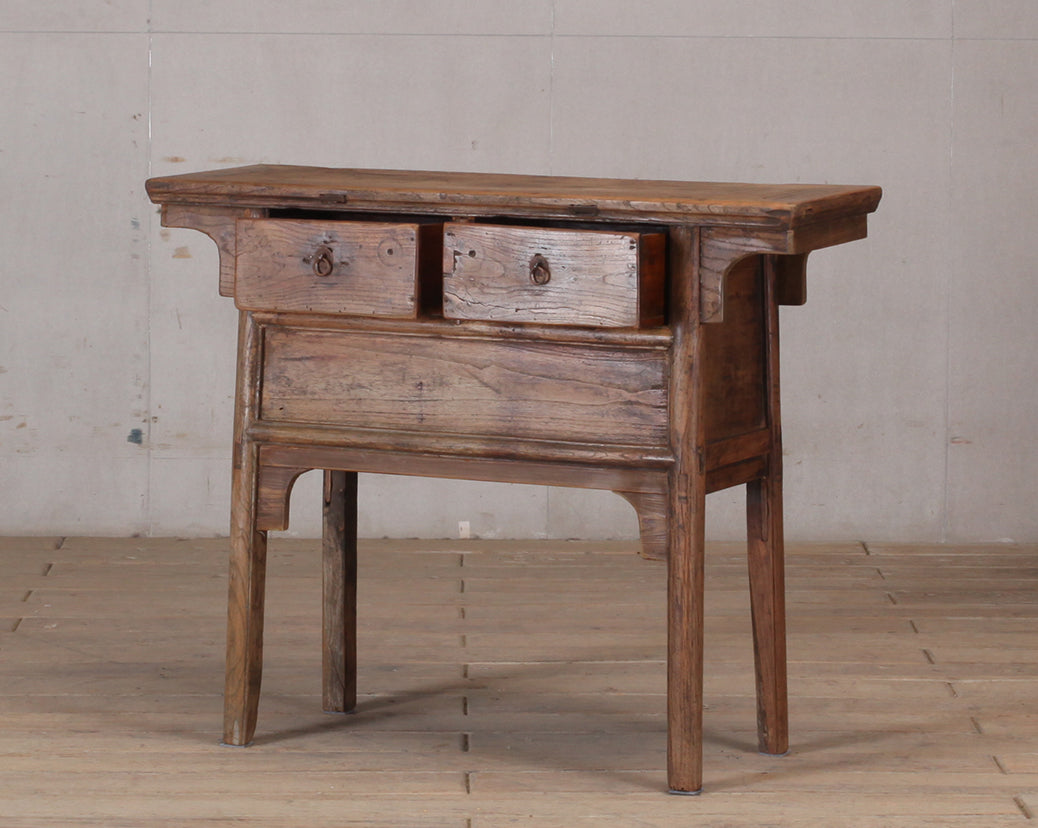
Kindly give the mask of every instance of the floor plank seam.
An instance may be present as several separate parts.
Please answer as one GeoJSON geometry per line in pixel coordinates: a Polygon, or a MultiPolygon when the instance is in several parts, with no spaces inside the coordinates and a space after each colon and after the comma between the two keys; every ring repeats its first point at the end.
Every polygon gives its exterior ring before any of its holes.
{"type": "Polygon", "coordinates": [[[485,542],[457,558],[449,544],[379,541],[362,546],[366,607],[364,688],[378,687],[348,734],[320,713],[317,543],[291,539],[273,539],[269,589],[273,609],[262,744],[245,754],[217,755],[227,540],[68,539],[61,556],[50,555],[51,539],[0,543],[0,582],[10,584],[0,629],[5,667],[0,673],[0,824],[16,828],[74,824],[89,828],[247,824],[295,828],[303,807],[309,827],[427,825],[451,828],[521,824],[574,828],[608,825],[670,826],[688,819],[737,828],[764,823],[822,828],[999,828],[1035,819],[1038,723],[1032,702],[1037,692],[1038,549],[872,544],[869,561],[853,543],[788,548],[795,750],[782,762],[755,755],[752,664],[742,545],[713,545],[708,578],[707,796],[680,814],[658,787],[665,774],[664,667],[654,624],[665,596],[612,546],[485,542]],[[220,807],[234,807],[237,817],[218,817],[220,807]]]}

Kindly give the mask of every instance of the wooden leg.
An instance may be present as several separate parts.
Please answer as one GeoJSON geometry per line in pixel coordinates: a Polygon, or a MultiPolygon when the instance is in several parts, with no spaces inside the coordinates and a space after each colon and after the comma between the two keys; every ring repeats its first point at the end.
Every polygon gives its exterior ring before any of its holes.
{"type": "Polygon", "coordinates": [[[672,331],[669,436],[675,460],[668,473],[666,508],[668,559],[668,787],[672,793],[695,794],[702,788],[703,630],[704,606],[705,429],[702,408],[704,339],[700,324],[699,258],[700,236],[692,227],[673,228],[669,236],[672,331]]]}
{"type": "Polygon", "coordinates": [[[668,787],[672,793],[692,794],[700,792],[702,785],[702,741],[704,610],[704,528],[705,486],[701,476],[697,482],[686,477],[684,486],[677,485],[671,496],[672,509],[669,533],[668,577],[668,787]]]}
{"type": "Polygon", "coordinates": [[[228,602],[228,619],[224,708],[224,744],[242,747],[251,743],[256,728],[262,669],[264,599],[267,533],[256,529],[256,446],[246,446],[239,451],[242,461],[233,476],[231,549],[228,602]]]}
{"type": "Polygon", "coordinates": [[[324,487],[323,558],[323,706],[325,711],[343,713],[352,711],[356,707],[357,671],[356,636],[357,578],[357,476],[356,472],[326,471],[324,487]]]}
{"type": "Polygon", "coordinates": [[[767,418],[771,434],[771,447],[766,477],[747,484],[748,561],[757,689],[759,750],[767,754],[782,754],[788,751],[788,711],[785,612],[782,475],[782,449],[779,380],[779,324],[776,291],[783,280],[777,257],[765,257],[763,269],[765,304],[767,418]]]}
{"type": "Polygon", "coordinates": [[[260,332],[250,313],[242,312],[239,317],[238,360],[234,430],[231,517],[231,547],[228,598],[228,620],[224,707],[224,744],[243,747],[251,742],[256,728],[262,669],[263,626],[267,533],[258,529],[259,447],[247,437],[248,426],[253,421],[258,404],[261,339],[260,332]]]}
{"type": "Polygon", "coordinates": [[[781,477],[770,477],[748,483],[747,490],[748,556],[757,694],[759,751],[768,754],[782,754],[788,752],[788,717],[782,508],[781,477]]]}

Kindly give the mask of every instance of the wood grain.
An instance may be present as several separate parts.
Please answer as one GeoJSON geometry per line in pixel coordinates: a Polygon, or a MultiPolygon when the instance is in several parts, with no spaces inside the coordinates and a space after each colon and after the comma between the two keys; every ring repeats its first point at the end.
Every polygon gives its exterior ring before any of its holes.
{"type": "Polygon", "coordinates": [[[262,670],[267,534],[257,527],[258,446],[246,435],[248,424],[256,415],[261,365],[261,338],[258,327],[246,312],[239,315],[238,369],[234,426],[230,555],[228,586],[226,663],[224,698],[224,742],[229,745],[242,746],[251,743],[257,723],[262,670]]]}
{"type": "Polygon", "coordinates": [[[654,349],[616,349],[534,342],[507,342],[356,333],[349,334],[275,327],[266,331],[261,416],[264,420],[473,435],[497,435],[573,441],[589,439],[608,444],[665,446],[666,414],[665,357],[654,349]]]}
{"type": "Polygon", "coordinates": [[[446,224],[444,235],[444,314],[446,318],[612,327],[648,327],[662,325],[666,235],[662,234],[471,224],[446,224]],[[548,281],[537,285],[531,276],[531,264],[537,256],[543,264],[548,281]]]}
{"type": "Polygon", "coordinates": [[[775,256],[764,259],[763,278],[765,315],[767,424],[770,432],[766,475],[747,483],[747,504],[748,565],[754,645],[758,719],[758,747],[763,754],[784,754],[789,748],[789,723],[788,718],[784,538],[782,487],[782,449],[779,370],[779,329],[778,306],[773,294],[779,277],[775,267],[775,256]]]}
{"type": "Polygon", "coordinates": [[[705,467],[705,422],[703,416],[703,339],[699,313],[699,281],[693,277],[698,268],[700,235],[694,228],[676,228],[672,233],[670,257],[671,323],[675,338],[671,358],[669,438],[675,460],[668,478],[668,631],[667,635],[668,787],[672,793],[697,794],[702,788],[703,645],[704,641],[704,545],[706,480],[705,467]]]}
{"type": "Polygon", "coordinates": [[[796,229],[791,226],[784,230],[767,229],[763,230],[744,227],[711,227],[703,229],[699,280],[701,285],[700,314],[704,322],[721,322],[724,317],[725,279],[731,268],[738,262],[746,257],[765,253],[789,255],[791,260],[787,266],[792,278],[784,281],[789,285],[788,297],[794,305],[805,295],[806,285],[803,272],[805,256],[813,250],[865,238],[867,234],[866,216],[862,214],[838,219],[828,223],[812,224],[796,229]]]}
{"type": "MultiPolygon", "coordinates": [[[[225,714],[227,741],[242,745],[255,727],[262,645],[266,530],[287,527],[292,481],[309,468],[326,469],[324,701],[333,711],[348,708],[355,694],[353,545],[358,471],[613,489],[635,504],[648,555],[667,558],[667,778],[670,791],[695,794],[703,783],[705,496],[708,491],[746,483],[751,607],[757,683],[759,744],[766,752],[784,751],[787,735],[777,304],[804,300],[804,264],[810,251],[864,237],[867,217],[882,195],[877,187],[692,183],[450,173],[258,166],[153,179],[147,189],[168,219],[211,233],[221,246],[222,286],[227,290],[228,217],[242,216],[235,225],[235,295],[242,309],[234,457],[232,547],[225,714]]],[[[490,644],[441,632],[426,637],[489,658],[490,644]]],[[[625,651],[645,657],[647,640],[662,641],[660,634],[638,632],[625,651]]],[[[469,576],[436,599],[479,591],[469,576]]],[[[519,633],[511,643],[529,651],[539,645],[519,633]]],[[[555,776],[530,783],[566,787],[555,776]]],[[[426,646],[409,634],[401,648],[426,646]]],[[[535,589],[553,590],[543,577],[535,589]]]]}
{"type": "Polygon", "coordinates": [[[807,285],[806,272],[808,254],[774,256],[773,265],[775,272],[775,301],[781,305],[804,305],[807,300],[807,285]]]}
{"type": "Polygon", "coordinates": [[[341,447],[288,445],[262,445],[259,483],[261,511],[258,516],[259,525],[266,530],[284,530],[289,528],[289,488],[293,480],[308,470],[322,468],[470,480],[497,481],[504,479],[518,483],[613,490],[624,494],[637,493],[662,494],[666,489],[666,471],[655,468],[612,466],[595,459],[570,458],[565,461],[524,459],[482,459],[478,464],[464,456],[451,456],[447,452],[430,454],[359,447],[341,447]]]}
{"type": "Polygon", "coordinates": [[[668,503],[666,492],[644,492],[616,491],[634,507],[639,523],[640,554],[647,559],[663,561],[667,559],[669,546],[668,540],[669,532],[668,525],[669,517],[667,509],[668,503]]]}
{"type": "Polygon", "coordinates": [[[636,557],[634,542],[367,540],[360,542],[361,690],[356,714],[332,717],[321,711],[321,555],[319,539],[270,538],[266,678],[256,746],[243,751],[217,747],[227,538],[0,538],[0,579],[9,598],[1,615],[24,619],[15,632],[0,630],[4,666],[0,678],[0,811],[4,828],[116,828],[256,825],[265,828],[306,828],[530,825],[572,828],[693,825],[840,828],[1011,828],[1028,822],[1016,799],[1036,808],[1038,721],[1034,715],[1038,545],[789,544],[787,548],[793,735],[788,757],[757,753],[744,544],[710,543],[706,557],[704,795],[697,800],[663,796],[665,780],[665,567],[636,557]]]}
{"type": "Polygon", "coordinates": [[[324,477],[323,527],[322,552],[323,565],[322,576],[322,707],[327,712],[346,713],[355,709],[357,701],[357,518],[358,476],[356,472],[326,471],[324,477]]]}
{"type": "Polygon", "coordinates": [[[875,211],[883,191],[877,187],[836,185],[727,183],[638,180],[423,171],[345,169],[283,165],[258,165],[149,179],[146,191],[155,202],[222,203],[229,201],[248,206],[306,206],[313,208],[365,211],[374,209],[447,215],[501,215],[698,224],[704,226],[735,223],[788,228],[816,224],[875,211]]]}
{"type": "Polygon", "coordinates": [[[423,277],[418,265],[429,258],[423,249],[430,245],[438,253],[441,242],[440,225],[401,223],[269,219],[237,221],[237,241],[235,301],[239,308],[250,310],[327,313],[366,316],[413,318],[418,315],[423,277]],[[322,252],[328,257],[322,261],[329,272],[320,274],[314,261],[322,252]]]}
{"type": "Polygon", "coordinates": [[[236,222],[239,218],[259,218],[266,214],[265,210],[235,207],[206,206],[171,203],[163,206],[162,213],[163,226],[193,229],[208,235],[217,245],[220,263],[219,282],[219,295],[230,297],[234,296],[235,278],[236,222]]]}
{"type": "Polygon", "coordinates": [[[742,259],[730,270],[725,280],[725,318],[723,324],[710,324],[703,328],[703,393],[710,402],[703,412],[705,432],[709,441],[715,441],[757,430],[765,425],[765,357],[764,326],[765,304],[762,285],[761,257],[753,256],[742,259]]]}

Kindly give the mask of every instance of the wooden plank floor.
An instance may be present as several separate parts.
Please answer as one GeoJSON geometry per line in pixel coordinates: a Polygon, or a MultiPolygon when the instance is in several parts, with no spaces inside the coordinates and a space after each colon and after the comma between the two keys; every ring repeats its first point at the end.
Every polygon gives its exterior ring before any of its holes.
{"type": "Polygon", "coordinates": [[[708,557],[705,794],[697,798],[667,796],[665,787],[664,566],[636,558],[631,544],[365,541],[361,555],[361,703],[355,716],[320,713],[319,553],[316,541],[271,542],[265,679],[256,744],[248,750],[220,747],[226,540],[0,539],[0,825],[6,828],[45,826],[457,826],[827,826],[1025,826],[1038,810],[1038,546],[932,547],[857,544],[794,546],[788,552],[792,750],[785,758],[759,756],[755,749],[752,661],[743,554],[739,545],[712,545],[708,557]]]}

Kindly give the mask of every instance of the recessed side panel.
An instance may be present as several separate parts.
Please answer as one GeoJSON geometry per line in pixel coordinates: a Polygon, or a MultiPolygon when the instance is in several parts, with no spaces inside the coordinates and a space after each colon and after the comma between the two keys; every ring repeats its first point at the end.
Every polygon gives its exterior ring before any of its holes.
{"type": "Polygon", "coordinates": [[[752,256],[737,262],[725,278],[725,312],[723,321],[703,325],[705,341],[703,365],[705,399],[709,401],[704,411],[706,436],[708,443],[754,431],[766,426],[765,393],[765,328],[762,266],[760,257],[752,256]]]}

